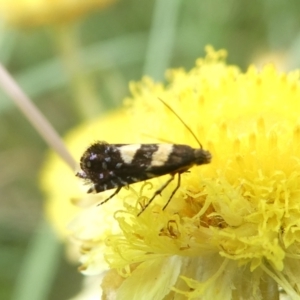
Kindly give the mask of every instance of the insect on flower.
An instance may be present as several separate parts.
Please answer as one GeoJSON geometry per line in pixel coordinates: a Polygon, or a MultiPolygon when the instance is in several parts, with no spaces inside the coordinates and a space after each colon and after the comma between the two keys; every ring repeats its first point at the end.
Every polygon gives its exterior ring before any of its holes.
{"type": "Polygon", "coordinates": [[[122,187],[132,184],[168,174],[171,176],[153,195],[145,206],[141,210],[138,215],[140,215],[151,203],[174,179],[177,173],[177,184],[163,208],[165,209],[180,186],[181,180],[181,174],[188,171],[192,166],[211,163],[211,154],[203,148],[196,136],[189,127],[175,111],[166,103],[161,99],[159,99],[166,107],[172,111],[193,136],[199,145],[199,148],[193,148],[187,145],[179,144],[109,144],[105,142],[97,142],[91,145],[84,153],[81,158],[80,163],[81,170],[75,175],[81,178],[92,184],[87,193],[98,193],[115,188],[115,192],[98,205],[102,205],[119,193],[122,187]]]}

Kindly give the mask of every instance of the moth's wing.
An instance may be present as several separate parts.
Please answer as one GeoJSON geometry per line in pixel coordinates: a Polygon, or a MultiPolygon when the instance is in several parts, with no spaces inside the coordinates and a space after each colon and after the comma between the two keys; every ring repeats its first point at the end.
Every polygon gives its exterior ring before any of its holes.
{"type": "Polygon", "coordinates": [[[82,171],[78,173],[78,176],[85,179],[89,182],[93,183],[93,188],[90,189],[90,192],[94,191],[99,192],[128,185],[151,178],[147,175],[146,171],[151,163],[152,154],[156,149],[155,145],[149,144],[150,145],[130,144],[118,144],[96,143],[89,147],[84,154],[81,160],[81,165],[82,171]]]}
{"type": "Polygon", "coordinates": [[[158,155],[158,157],[152,161],[152,163],[148,170],[148,172],[153,174],[157,176],[161,176],[167,174],[173,174],[185,172],[195,164],[195,158],[194,149],[189,146],[185,145],[175,144],[170,145],[168,144],[160,144],[160,148],[157,152],[161,151],[162,155],[158,155]]]}
{"type": "Polygon", "coordinates": [[[81,164],[82,172],[78,172],[78,176],[85,179],[89,182],[93,183],[93,187],[89,190],[98,192],[129,185],[133,183],[143,181],[155,177],[178,172],[178,168],[185,164],[180,157],[182,153],[173,153],[174,149],[174,145],[170,144],[117,144],[95,143],[86,150],[81,160],[81,164]]]}
{"type": "Polygon", "coordinates": [[[112,170],[106,169],[108,170],[102,170],[102,172],[93,175],[93,180],[89,180],[95,185],[93,189],[97,192],[101,192],[107,190],[125,186],[151,178],[151,176],[149,177],[145,171],[145,167],[137,167],[135,168],[130,164],[127,169],[125,164],[124,167],[117,170],[116,169],[112,170]]]}
{"type": "Polygon", "coordinates": [[[193,159],[193,150],[191,147],[187,146],[168,144],[118,144],[109,146],[113,146],[112,151],[109,155],[111,161],[106,165],[110,173],[105,176],[106,180],[101,181],[105,184],[111,185],[115,187],[127,185],[137,182],[143,181],[155,177],[180,172],[182,167],[186,168],[189,167],[190,160],[193,159]]]}
{"type": "Polygon", "coordinates": [[[154,177],[153,174],[147,172],[147,171],[151,165],[152,157],[153,153],[157,150],[157,144],[125,144],[118,144],[114,146],[110,155],[111,161],[107,165],[107,170],[104,174],[105,180],[102,180],[103,185],[107,184],[107,188],[114,188],[129,185],[133,183],[143,181],[148,179],[154,177]]]}

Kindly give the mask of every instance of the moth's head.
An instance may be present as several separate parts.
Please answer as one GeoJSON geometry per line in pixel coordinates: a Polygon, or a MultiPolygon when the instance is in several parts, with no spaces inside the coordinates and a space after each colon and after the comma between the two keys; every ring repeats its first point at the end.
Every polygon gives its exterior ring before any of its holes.
{"type": "Polygon", "coordinates": [[[96,153],[89,151],[89,148],[82,156],[80,162],[81,169],[86,172],[88,172],[92,170],[97,166],[98,161],[98,157],[96,153]]]}
{"type": "Polygon", "coordinates": [[[92,184],[87,192],[90,193],[94,193],[96,192],[94,179],[95,175],[93,171],[93,164],[90,158],[91,157],[91,153],[89,151],[85,151],[80,160],[80,164],[81,170],[79,170],[76,174],[77,177],[84,179],[86,185],[87,184],[92,184]]]}
{"type": "Polygon", "coordinates": [[[203,148],[198,148],[200,149],[195,149],[194,152],[195,160],[195,164],[198,165],[207,164],[211,162],[212,156],[210,152],[202,149],[203,148]]]}
{"type": "Polygon", "coordinates": [[[88,148],[83,154],[80,160],[80,164],[81,170],[75,175],[81,178],[85,178],[85,179],[90,177],[90,172],[92,172],[95,167],[95,165],[97,161],[97,153],[96,155],[94,149],[94,144],[93,146],[88,148]]]}
{"type": "Polygon", "coordinates": [[[76,174],[76,176],[85,179],[86,179],[90,176],[88,176],[91,165],[91,163],[89,158],[90,157],[86,155],[86,151],[82,156],[80,160],[80,166],[81,170],[79,170],[76,174]]]}

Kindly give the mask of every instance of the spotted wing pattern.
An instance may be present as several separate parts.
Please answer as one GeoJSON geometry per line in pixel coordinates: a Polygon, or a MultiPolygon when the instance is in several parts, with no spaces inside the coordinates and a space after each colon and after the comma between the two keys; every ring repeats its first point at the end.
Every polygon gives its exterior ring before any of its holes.
{"type": "Polygon", "coordinates": [[[94,185],[88,192],[100,192],[111,189],[129,185],[133,183],[145,180],[152,177],[147,175],[146,169],[151,165],[152,155],[157,149],[157,145],[153,144],[142,145],[136,144],[108,144],[104,142],[99,142],[92,145],[86,150],[81,159],[80,164],[82,171],[78,172],[77,176],[85,179],[94,185]]]}

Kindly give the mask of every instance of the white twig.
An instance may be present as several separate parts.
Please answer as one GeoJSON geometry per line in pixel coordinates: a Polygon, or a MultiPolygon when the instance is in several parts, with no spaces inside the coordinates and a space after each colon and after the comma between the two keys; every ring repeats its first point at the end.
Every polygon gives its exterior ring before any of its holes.
{"type": "Polygon", "coordinates": [[[16,82],[3,66],[0,63],[0,85],[5,92],[13,99],[15,103],[46,142],[49,146],[53,148],[70,167],[75,171],[76,165],[75,161],[67,149],[59,135],[48,121],[43,115],[25,94],[16,82]]]}

